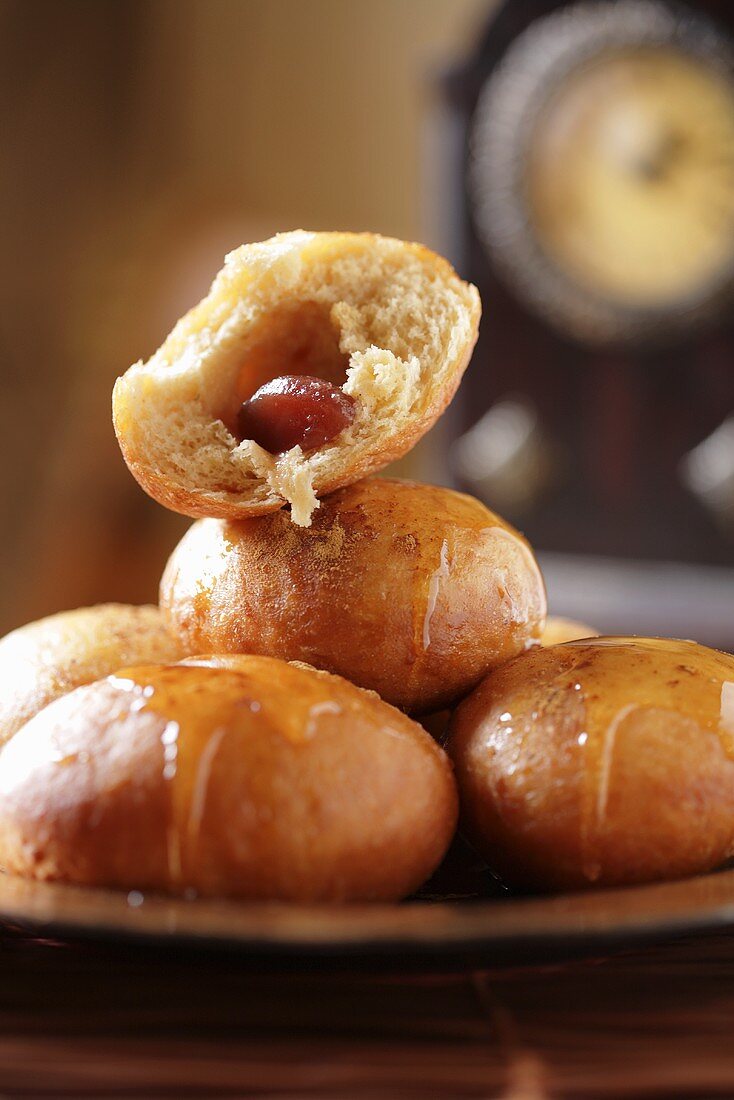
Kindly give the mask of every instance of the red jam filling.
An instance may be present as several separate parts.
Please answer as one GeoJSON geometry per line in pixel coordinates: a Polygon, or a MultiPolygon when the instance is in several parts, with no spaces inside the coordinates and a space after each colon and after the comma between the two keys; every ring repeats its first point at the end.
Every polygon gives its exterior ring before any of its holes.
{"type": "Polygon", "coordinates": [[[237,419],[237,429],[240,438],[253,440],[270,453],[279,454],[299,445],[303,451],[312,451],[331,441],[353,422],[355,414],[355,401],[333,383],[309,375],[284,375],[271,380],[259,388],[240,408],[237,419]]]}

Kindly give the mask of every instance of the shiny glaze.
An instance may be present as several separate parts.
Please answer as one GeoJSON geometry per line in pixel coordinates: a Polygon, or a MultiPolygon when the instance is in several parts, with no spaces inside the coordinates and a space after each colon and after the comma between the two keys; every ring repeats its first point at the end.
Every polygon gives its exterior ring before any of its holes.
{"type": "Polygon", "coordinates": [[[686,714],[698,724],[724,737],[728,755],[734,746],[728,742],[724,707],[722,701],[734,687],[734,657],[687,640],[626,637],[599,637],[592,640],[580,639],[563,643],[564,648],[581,654],[570,670],[582,684],[591,719],[607,728],[620,720],[620,711],[612,699],[625,692],[634,697],[634,709],[654,707],[671,709],[677,714],[686,714]]]}
{"type": "MultiPolygon", "coordinates": [[[[631,746],[637,741],[644,761],[650,731],[657,737],[671,729],[669,751],[675,753],[676,737],[695,738],[697,744],[711,734],[718,740],[726,761],[734,762],[734,657],[686,641],[624,637],[575,640],[528,654],[487,679],[462,709],[465,717],[455,723],[465,739],[471,739],[473,761],[488,767],[487,775],[500,816],[519,798],[531,820],[540,828],[535,790],[539,781],[545,784],[537,793],[554,805],[547,783],[554,767],[542,757],[544,740],[557,759],[557,780],[577,807],[580,859],[584,878],[591,883],[604,876],[604,848],[618,823],[609,821],[621,739],[625,737],[624,769],[630,768],[631,746]]],[[[734,851],[734,822],[730,834],[734,851]]]]}
{"type": "Polygon", "coordinates": [[[409,893],[433,871],[454,833],[457,811],[456,791],[445,755],[421,728],[379,698],[329,674],[262,656],[197,657],[185,665],[130,667],[55,702],[20,731],[0,756],[0,834],[6,869],[35,877],[117,887],[141,893],[149,889],[297,900],[397,899],[409,893]]]}
{"type": "Polygon", "coordinates": [[[580,700],[585,709],[584,772],[585,780],[582,825],[582,843],[586,877],[593,882],[602,870],[596,855],[597,839],[604,829],[617,739],[634,716],[641,717],[647,711],[668,712],[674,718],[685,716],[698,726],[716,734],[730,759],[734,759],[734,741],[722,722],[722,692],[727,684],[734,686],[734,659],[688,641],[610,637],[595,639],[591,645],[582,639],[563,643],[568,649],[580,653],[567,673],[578,685],[580,700]]]}
{"type": "Polygon", "coordinates": [[[331,701],[324,701],[324,692],[318,680],[302,677],[291,705],[284,709],[281,694],[267,694],[256,662],[235,660],[227,666],[201,658],[188,666],[146,667],[123,670],[109,679],[125,698],[125,704],[131,713],[149,712],[161,717],[160,750],[161,777],[169,793],[169,819],[166,838],[169,881],[174,885],[186,884],[186,868],[194,859],[207,808],[208,791],[217,759],[230,739],[230,752],[240,737],[261,734],[284,738],[292,746],[306,746],[317,734],[329,732],[329,719],[342,714],[342,707],[331,701]]]}
{"type": "Polygon", "coordinates": [[[169,880],[175,886],[184,883],[186,862],[194,853],[206,807],[207,794],[215,756],[226,736],[256,726],[261,708],[259,701],[249,695],[247,682],[240,675],[212,669],[145,666],[121,671],[108,679],[124,696],[124,705],[133,713],[149,712],[161,718],[160,747],[160,775],[167,789],[169,806],[166,839],[169,880]],[[212,675],[216,680],[216,696],[212,692],[212,675]]]}
{"type": "Polygon", "coordinates": [[[191,652],[252,652],[315,664],[379,692],[384,699],[415,714],[446,705],[466,694],[491,667],[513,657],[539,638],[545,615],[545,591],[538,567],[524,538],[477,500],[442,488],[391,479],[366,479],[323,499],[309,529],[296,528],[285,512],[232,524],[205,519],[192,527],[170,559],[161,584],[161,605],[171,627],[191,652]]]}
{"type": "Polygon", "coordinates": [[[423,621],[422,638],[423,649],[428,650],[431,644],[430,625],[436,606],[439,593],[442,583],[450,577],[450,565],[448,557],[448,546],[447,539],[442,539],[439,564],[429,577],[426,609],[423,621]]]}

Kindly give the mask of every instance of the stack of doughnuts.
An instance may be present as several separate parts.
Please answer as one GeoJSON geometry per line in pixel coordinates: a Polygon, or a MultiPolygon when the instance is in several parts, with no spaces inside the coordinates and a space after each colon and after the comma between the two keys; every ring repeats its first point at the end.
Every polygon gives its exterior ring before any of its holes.
{"type": "Polygon", "coordinates": [[[477,337],[480,297],[444,260],[420,246],[368,234],[295,232],[231,252],[206,298],[182,319],[150,361],[132,366],[115,384],[112,415],[124,458],[139,483],[159,503],[196,519],[169,559],[160,585],[160,608],[107,605],[53,616],[9,634],[0,644],[0,867],[33,878],[116,888],[295,902],[395,901],[410,895],[431,876],[448,851],[458,825],[489,866],[517,886],[550,889],[640,881],[709,869],[734,852],[734,659],[689,643],[597,638],[586,625],[547,618],[544,582],[528,541],[482,502],[448,489],[374,475],[410,449],[436,421],[456,391],[477,337]]]}

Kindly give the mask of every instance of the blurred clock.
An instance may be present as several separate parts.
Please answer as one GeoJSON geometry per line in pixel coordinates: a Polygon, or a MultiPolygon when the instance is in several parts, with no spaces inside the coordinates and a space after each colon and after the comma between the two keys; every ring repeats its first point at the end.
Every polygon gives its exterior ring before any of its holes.
{"type": "Polygon", "coordinates": [[[451,143],[442,145],[445,160],[454,152],[455,186],[451,218],[455,261],[482,293],[484,309],[478,348],[451,413],[453,440],[449,458],[457,484],[483,497],[523,528],[542,551],[725,566],[734,565],[734,147],[734,0],[506,0],[496,6],[468,61],[447,78],[451,143]]]}
{"type": "Polygon", "coordinates": [[[721,308],[730,300],[734,275],[734,83],[731,50],[726,36],[707,22],[661,3],[628,0],[569,5],[531,24],[513,42],[480,91],[472,125],[469,179],[474,216],[481,237],[503,274],[531,306],[563,330],[585,341],[603,341],[666,337],[721,308]]]}

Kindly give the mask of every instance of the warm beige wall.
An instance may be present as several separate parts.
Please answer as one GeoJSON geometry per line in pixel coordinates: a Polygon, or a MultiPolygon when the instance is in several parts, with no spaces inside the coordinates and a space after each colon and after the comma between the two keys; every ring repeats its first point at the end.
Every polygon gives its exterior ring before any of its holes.
{"type": "MultiPolygon", "coordinates": [[[[434,73],[464,49],[489,8],[487,0],[210,0],[160,0],[152,6],[151,34],[147,46],[147,81],[157,84],[156,59],[167,54],[179,73],[175,92],[183,102],[174,142],[179,152],[196,150],[196,157],[176,155],[176,167],[183,162],[192,175],[208,177],[213,167],[238,183],[238,201],[277,220],[278,226],[370,228],[405,236],[418,236],[426,229],[421,219],[421,132],[434,73]]],[[[157,142],[155,116],[149,120],[149,141],[157,142]]]]}
{"type": "Polygon", "coordinates": [[[462,52],[491,6],[484,0],[65,0],[4,0],[0,6],[0,111],[6,168],[0,188],[7,246],[0,255],[0,301],[6,322],[0,345],[0,514],[0,630],[58,608],[110,598],[155,599],[157,574],[185,521],[164,513],[138,490],[122,465],[111,429],[108,400],[114,379],[130,362],[150,354],[179,315],[202,294],[228,248],[283,228],[365,228],[433,241],[435,229],[424,215],[423,137],[434,73],[462,52]]]}

